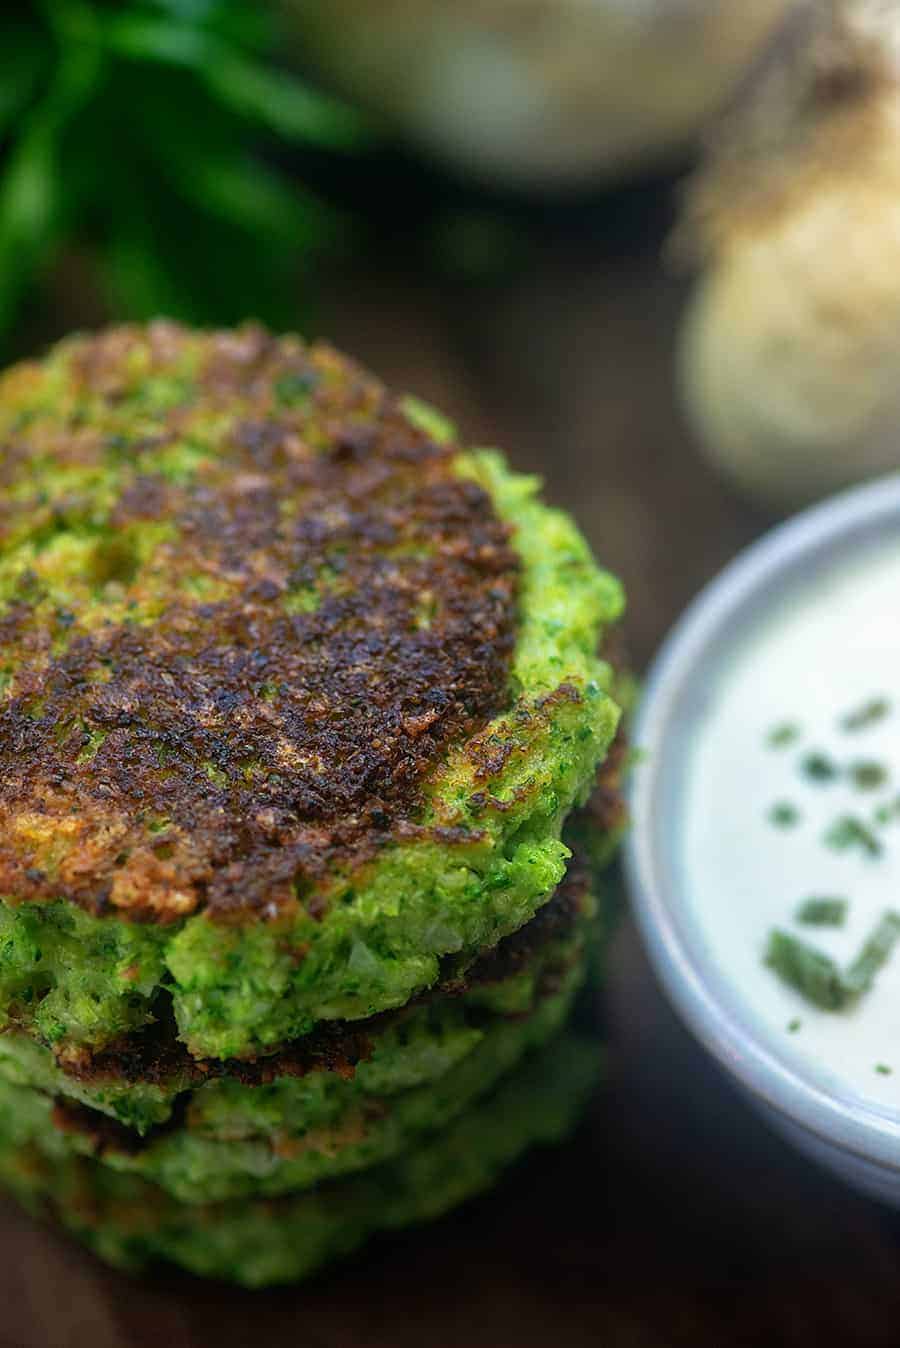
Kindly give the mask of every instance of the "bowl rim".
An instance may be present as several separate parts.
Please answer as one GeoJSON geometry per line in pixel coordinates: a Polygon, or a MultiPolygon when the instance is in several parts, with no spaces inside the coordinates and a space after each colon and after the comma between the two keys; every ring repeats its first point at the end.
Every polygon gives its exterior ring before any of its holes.
{"type": "Polygon", "coordinates": [[[741,552],[699,592],[665,638],[646,678],[632,732],[633,743],[648,755],[630,775],[628,794],[632,826],[624,848],[625,876],[638,926],[651,963],[677,1013],[714,1058],[754,1097],[809,1134],[860,1158],[900,1172],[900,1114],[828,1091],[765,1046],[741,1020],[737,1011],[723,1004],[706,978],[702,964],[684,941],[670,898],[674,890],[656,843],[654,817],[665,757],[662,747],[687,684],[745,610],[787,574],[827,559],[839,546],[870,539],[893,524],[900,528],[900,476],[899,472],[841,493],[777,525],[741,552]]]}

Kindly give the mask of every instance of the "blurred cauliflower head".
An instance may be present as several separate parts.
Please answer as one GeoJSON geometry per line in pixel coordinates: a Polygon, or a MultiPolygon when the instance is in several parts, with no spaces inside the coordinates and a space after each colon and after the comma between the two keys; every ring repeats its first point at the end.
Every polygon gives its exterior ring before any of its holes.
{"type": "Polygon", "coordinates": [[[678,243],[699,255],[703,270],[685,318],[680,351],[681,382],[688,414],[708,455],[747,493],[780,509],[797,505],[876,472],[900,466],[900,2],[892,0],[841,0],[819,7],[794,44],[784,48],[725,128],[709,162],[690,188],[678,243]]]}
{"type": "Polygon", "coordinates": [[[329,0],[284,0],[287,10],[326,73],[343,89],[383,112],[410,139],[465,172],[515,186],[565,186],[593,177],[619,177],[684,146],[727,94],[791,4],[789,0],[529,0],[329,0]]]}

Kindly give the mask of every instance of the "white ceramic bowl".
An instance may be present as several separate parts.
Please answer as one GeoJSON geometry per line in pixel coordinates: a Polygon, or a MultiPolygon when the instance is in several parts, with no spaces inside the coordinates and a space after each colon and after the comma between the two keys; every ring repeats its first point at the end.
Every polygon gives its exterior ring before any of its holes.
{"type": "Polygon", "coordinates": [[[754,1030],[753,1023],[691,933],[683,889],[691,880],[675,862],[681,823],[679,777],[704,676],[722,660],[736,638],[781,588],[814,573],[816,569],[878,539],[900,539],[900,475],[894,475],[841,495],[790,520],[744,552],[701,592],[669,635],[648,677],[633,736],[646,758],[634,771],[631,788],[632,830],[626,850],[626,869],[636,915],[653,965],[674,1006],[696,1036],[776,1128],[804,1152],[864,1192],[900,1208],[900,1114],[823,1088],[786,1052],[783,1056],[754,1030]]]}

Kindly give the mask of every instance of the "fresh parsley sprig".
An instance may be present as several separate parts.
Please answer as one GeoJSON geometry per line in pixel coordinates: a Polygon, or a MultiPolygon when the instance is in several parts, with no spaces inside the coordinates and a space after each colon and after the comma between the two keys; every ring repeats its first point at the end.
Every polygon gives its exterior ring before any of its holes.
{"type": "Polygon", "coordinates": [[[0,20],[0,340],[8,334],[26,297],[47,280],[57,259],[69,248],[86,255],[113,312],[141,319],[162,312],[194,322],[233,322],[252,313],[280,325],[296,319],[298,281],[317,252],[341,235],[342,219],[277,163],[284,151],[299,146],[346,155],[365,146],[373,134],[358,112],[318,91],[276,64],[279,39],[275,7],[244,0],[32,0],[0,20]]]}

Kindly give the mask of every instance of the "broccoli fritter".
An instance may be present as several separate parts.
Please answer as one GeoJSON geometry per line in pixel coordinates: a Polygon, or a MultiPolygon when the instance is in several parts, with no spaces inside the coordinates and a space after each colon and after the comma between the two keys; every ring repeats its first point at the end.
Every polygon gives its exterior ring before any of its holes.
{"type": "Polygon", "coordinates": [[[500,1172],[533,1144],[559,1141],[569,1131],[600,1071],[600,1055],[596,1043],[565,1033],[507,1077],[492,1094],[433,1137],[397,1159],[360,1174],[279,1199],[239,1199],[207,1205],[183,1204],[144,1179],[68,1153],[59,1134],[47,1125],[49,1102],[40,1094],[0,1083],[0,1179],[35,1216],[52,1215],[108,1262],[133,1270],[167,1260],[200,1274],[257,1287],[297,1280],[357,1248],[371,1234],[435,1218],[492,1184],[500,1172]]]}
{"type": "Polygon", "coordinates": [[[62,1113],[64,1118],[96,1135],[100,1149],[135,1151],[145,1136],[164,1137],[173,1126],[184,1123],[208,1139],[223,1135],[248,1138],[298,1136],[332,1125],[344,1112],[363,1107],[371,1098],[390,1096],[434,1081],[475,1051],[502,1019],[521,1019],[579,979],[586,949],[599,943],[603,930],[588,871],[573,862],[563,885],[532,921],[466,968],[449,966],[441,983],[403,1008],[356,1022],[328,1022],[276,1053],[253,1061],[192,1058],[178,1038],[173,1016],[159,1009],[157,1022],[107,1050],[57,1054],[20,1031],[0,1034],[0,1078],[51,1094],[65,1110],[72,1105],[86,1106],[82,1115],[62,1113]],[[120,1130],[105,1131],[98,1114],[115,1121],[120,1130]]]}
{"type": "Polygon", "coordinates": [[[526,923],[554,891],[565,870],[564,819],[585,796],[618,722],[610,666],[595,655],[600,636],[621,611],[621,590],[596,564],[569,518],[538,503],[535,482],[511,475],[498,455],[461,449],[445,422],[412,400],[393,397],[373,378],[328,348],[253,328],[206,334],[159,323],[75,338],[0,377],[0,1014],[49,1045],[102,1047],[152,1022],[161,994],[170,997],[181,1038],[195,1057],[252,1057],[312,1031],[319,1021],[367,1017],[404,1003],[437,980],[446,957],[470,958],[526,923]]]}
{"type": "Polygon", "coordinates": [[[447,1067],[454,1045],[431,1070],[444,1066],[431,1080],[392,1095],[321,1089],[335,1083],[316,1081],[298,1089],[296,1082],[248,1093],[226,1077],[212,1090],[185,1104],[171,1124],[141,1139],[100,1113],[65,1102],[55,1104],[51,1125],[64,1135],[73,1153],[95,1156],[110,1168],[142,1175],[186,1203],[203,1203],[241,1197],[269,1197],[302,1191],[324,1181],[365,1169],[403,1153],[424,1137],[444,1128],[513,1068],[525,1053],[540,1046],[563,1026],[585,969],[581,960],[563,977],[556,992],[544,996],[533,1010],[518,1017],[499,1018],[481,1036],[455,1064],[447,1067]]]}

